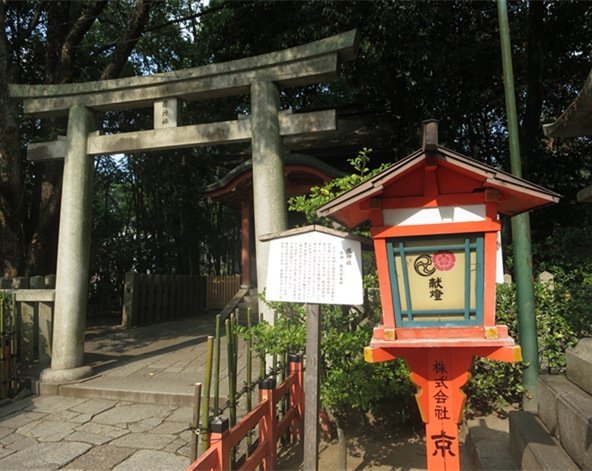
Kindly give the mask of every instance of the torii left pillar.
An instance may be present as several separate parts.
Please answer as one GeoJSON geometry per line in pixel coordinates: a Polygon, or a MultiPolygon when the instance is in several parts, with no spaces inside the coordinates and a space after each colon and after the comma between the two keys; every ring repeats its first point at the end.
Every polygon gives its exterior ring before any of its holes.
{"type": "Polygon", "coordinates": [[[94,158],[88,155],[87,150],[88,135],[95,129],[94,113],[82,106],[74,106],[69,110],[66,153],[64,165],[59,232],[54,325],[51,368],[44,370],[39,378],[44,382],[61,382],[78,380],[92,375],[92,368],[84,364],[84,338],[88,289],[88,281],[94,169],[94,158]]]}

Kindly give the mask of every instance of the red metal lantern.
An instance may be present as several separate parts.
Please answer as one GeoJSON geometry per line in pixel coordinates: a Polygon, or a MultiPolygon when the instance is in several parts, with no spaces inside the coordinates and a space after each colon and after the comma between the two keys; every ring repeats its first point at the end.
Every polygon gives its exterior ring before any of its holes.
{"type": "Polygon", "coordinates": [[[370,219],[375,248],[383,312],[381,325],[376,327],[370,346],[365,349],[365,359],[371,363],[404,357],[412,371],[411,378],[418,387],[417,399],[426,425],[428,469],[458,469],[458,429],[456,425],[461,421],[464,395],[460,389],[468,379],[468,370],[475,355],[505,361],[521,361],[520,348],[508,334],[507,327],[495,325],[495,299],[498,252],[498,236],[502,226],[497,214],[511,216],[557,202],[560,195],[464,156],[438,145],[438,122],[433,120],[424,123],[422,148],[318,209],[317,214],[332,219],[351,229],[370,219]]]}

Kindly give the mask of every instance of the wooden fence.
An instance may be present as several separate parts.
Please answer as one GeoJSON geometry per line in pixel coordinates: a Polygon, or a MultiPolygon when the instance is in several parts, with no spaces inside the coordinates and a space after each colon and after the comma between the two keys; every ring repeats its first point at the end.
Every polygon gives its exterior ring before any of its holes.
{"type": "Polygon", "coordinates": [[[206,309],[223,309],[240,289],[241,281],[241,275],[229,275],[227,276],[206,276],[206,309]]]}
{"type": "Polygon", "coordinates": [[[124,294],[122,325],[129,327],[178,319],[200,314],[207,310],[222,309],[230,302],[240,289],[240,275],[220,276],[149,275],[131,272],[126,274],[124,294]]]}
{"type": "Polygon", "coordinates": [[[126,274],[124,290],[124,299],[122,325],[129,327],[173,320],[194,316],[203,313],[206,307],[205,282],[204,277],[196,276],[172,275],[148,275],[131,272],[126,274]]]}
{"type": "Polygon", "coordinates": [[[271,378],[260,382],[259,396],[260,400],[259,404],[229,430],[229,420],[216,417],[210,419],[209,449],[189,466],[185,471],[223,471],[234,469],[232,465],[232,451],[244,438],[249,436],[254,428],[258,426],[259,436],[254,450],[248,450],[241,465],[235,468],[240,471],[255,470],[259,465],[263,471],[275,470],[277,460],[277,441],[290,429],[291,435],[302,438],[303,428],[303,382],[302,363],[300,358],[296,356],[291,356],[289,366],[289,374],[279,387],[275,387],[275,380],[271,378]],[[278,422],[278,404],[288,394],[290,406],[283,414],[278,422]]]}

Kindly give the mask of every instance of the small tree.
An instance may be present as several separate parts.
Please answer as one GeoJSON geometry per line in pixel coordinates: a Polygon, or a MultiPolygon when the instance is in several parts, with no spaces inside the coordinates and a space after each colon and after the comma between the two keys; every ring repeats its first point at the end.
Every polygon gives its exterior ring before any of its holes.
{"type": "MultiPolygon", "coordinates": [[[[347,448],[345,431],[350,424],[368,420],[368,412],[375,411],[374,416],[385,417],[384,411],[376,412],[387,402],[391,411],[393,402],[399,406],[389,416],[399,423],[406,421],[415,411],[413,396],[413,387],[407,378],[408,372],[402,362],[398,361],[375,364],[365,363],[363,353],[364,347],[368,346],[372,337],[373,328],[378,322],[381,312],[375,263],[373,254],[363,254],[365,299],[364,306],[322,305],[321,372],[320,396],[322,405],[332,417],[337,428],[340,447],[340,469],[346,469],[347,448]]],[[[274,326],[262,321],[245,334],[253,338],[261,356],[265,353],[278,354],[287,349],[295,353],[304,351],[306,338],[305,329],[305,312],[303,306],[287,303],[268,303],[279,314],[274,326]]],[[[318,219],[315,209],[385,168],[385,165],[371,172],[368,167],[370,149],[364,148],[357,157],[349,160],[356,173],[335,180],[322,187],[313,187],[309,195],[292,198],[289,202],[289,210],[304,212],[309,223],[329,225],[331,221],[318,219]]]]}

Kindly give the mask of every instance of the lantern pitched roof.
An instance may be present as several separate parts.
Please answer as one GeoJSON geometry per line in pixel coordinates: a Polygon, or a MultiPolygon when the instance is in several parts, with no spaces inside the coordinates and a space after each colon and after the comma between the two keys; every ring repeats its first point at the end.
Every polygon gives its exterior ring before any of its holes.
{"type": "Polygon", "coordinates": [[[397,198],[420,197],[438,201],[439,197],[445,196],[447,203],[441,205],[449,206],[455,195],[459,196],[494,189],[499,191],[498,210],[501,214],[512,216],[537,208],[558,202],[561,195],[438,145],[437,140],[437,121],[433,120],[424,123],[423,147],[317,209],[317,216],[329,218],[349,228],[356,227],[370,218],[370,205],[364,203],[371,199],[380,197],[397,198]],[[436,174],[437,195],[428,190],[425,174],[432,171],[436,174]]]}

